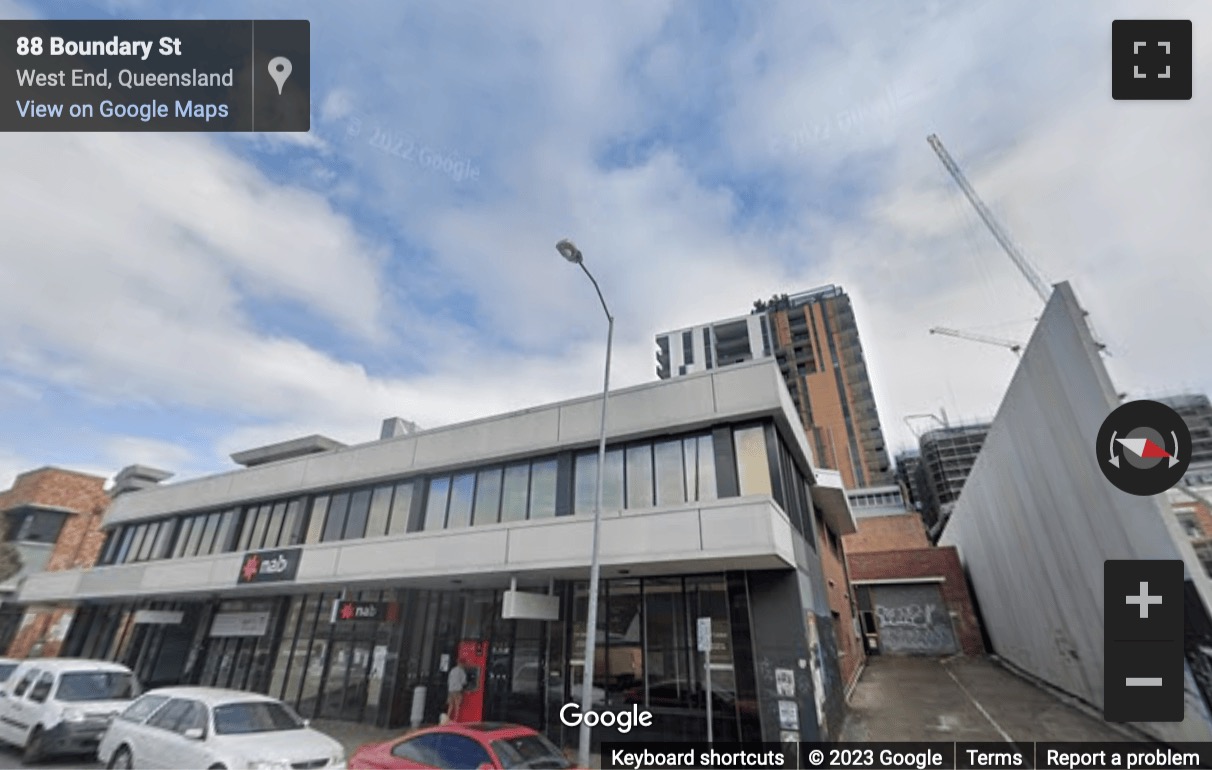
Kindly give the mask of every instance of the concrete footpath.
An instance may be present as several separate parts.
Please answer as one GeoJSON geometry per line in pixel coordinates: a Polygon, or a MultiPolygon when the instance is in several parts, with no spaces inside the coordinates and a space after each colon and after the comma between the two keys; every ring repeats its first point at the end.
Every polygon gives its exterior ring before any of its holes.
{"type": "Polygon", "coordinates": [[[1056,696],[999,666],[993,659],[960,657],[947,659],[878,656],[870,659],[851,698],[849,713],[839,739],[845,741],[985,741],[994,742],[1087,741],[1122,741],[1129,740],[1097,717],[1063,701],[1056,696]]]}

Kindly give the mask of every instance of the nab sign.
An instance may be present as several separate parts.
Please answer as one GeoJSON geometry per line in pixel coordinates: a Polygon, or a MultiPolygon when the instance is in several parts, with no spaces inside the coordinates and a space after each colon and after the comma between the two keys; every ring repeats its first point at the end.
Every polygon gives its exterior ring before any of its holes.
{"type": "Polygon", "coordinates": [[[237,580],[238,585],[258,583],[293,581],[297,574],[302,549],[294,548],[290,549],[252,552],[244,555],[237,580]]]}
{"type": "Polygon", "coordinates": [[[344,621],[365,620],[376,620],[389,623],[397,622],[399,618],[399,605],[395,602],[375,602],[341,601],[334,605],[331,622],[336,623],[344,621]]]}

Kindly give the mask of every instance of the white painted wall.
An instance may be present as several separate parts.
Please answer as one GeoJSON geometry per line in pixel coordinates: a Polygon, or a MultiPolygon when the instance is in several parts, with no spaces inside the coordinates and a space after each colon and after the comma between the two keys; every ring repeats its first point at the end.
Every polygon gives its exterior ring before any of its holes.
{"type": "MultiPolygon", "coordinates": [[[[1103,562],[1108,559],[1176,559],[1190,556],[1181,552],[1168,525],[1164,501],[1125,494],[1106,481],[1099,469],[1094,445],[1101,422],[1120,403],[1069,285],[1058,284],[1028,344],[973,469],[939,543],[956,546],[969,573],[995,651],[1016,666],[1098,707],[1103,704],[1103,562]]],[[[1212,740],[1212,726],[1188,675],[1187,720],[1182,723],[1151,723],[1138,726],[1161,741],[1212,740]]]]}
{"type": "MultiPolygon", "coordinates": [[[[291,495],[343,485],[374,482],[410,474],[596,446],[600,428],[601,396],[561,402],[508,414],[182,482],[167,484],[118,496],[106,514],[105,526],[178,512],[214,508],[283,495],[291,495]]],[[[694,430],[720,422],[773,415],[805,468],[811,468],[811,453],[777,365],[770,359],[614,391],[610,395],[607,431],[613,440],[694,430]]]]}
{"type": "MultiPolygon", "coordinates": [[[[568,516],[538,521],[499,524],[304,546],[296,580],[289,584],[275,583],[236,587],[243,553],[149,562],[31,575],[20,588],[19,601],[28,602],[221,593],[232,596],[300,586],[327,587],[390,582],[397,585],[474,576],[504,588],[512,577],[565,576],[584,578],[588,573],[593,519],[588,516],[568,516]]],[[[605,570],[627,568],[635,575],[673,574],[741,569],[786,569],[796,566],[795,533],[785,513],[767,497],[755,496],[711,501],[660,508],[604,512],[601,531],[601,561],[605,570]]]]}

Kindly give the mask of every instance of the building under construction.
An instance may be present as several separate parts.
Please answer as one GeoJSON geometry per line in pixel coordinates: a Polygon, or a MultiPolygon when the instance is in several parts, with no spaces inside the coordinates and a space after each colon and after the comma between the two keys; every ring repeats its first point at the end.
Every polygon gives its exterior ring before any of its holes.
{"type": "Polygon", "coordinates": [[[975,463],[990,427],[990,423],[976,423],[935,429],[924,433],[919,439],[920,453],[918,471],[922,498],[922,515],[929,532],[935,537],[945,523],[975,463]]]}
{"type": "Polygon", "coordinates": [[[662,379],[772,356],[777,360],[820,467],[840,470],[846,489],[894,484],[894,478],[881,427],[850,298],[839,286],[829,285],[793,295],[784,294],[756,302],[750,314],[657,335],[657,374],[662,379]]]}
{"type": "Polygon", "coordinates": [[[1192,466],[1212,464],[1212,403],[1206,395],[1189,393],[1159,398],[1157,400],[1175,410],[1184,421],[1190,433],[1192,442],[1190,463],[1192,466]]]}

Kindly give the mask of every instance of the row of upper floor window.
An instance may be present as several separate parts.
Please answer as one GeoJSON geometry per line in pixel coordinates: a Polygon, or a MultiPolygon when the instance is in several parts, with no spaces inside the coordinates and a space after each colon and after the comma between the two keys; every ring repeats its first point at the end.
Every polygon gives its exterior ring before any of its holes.
{"type": "MultiPolygon", "coordinates": [[[[336,490],[199,513],[184,514],[126,524],[111,529],[98,564],[108,565],[329,542],[592,513],[596,503],[598,451],[586,450],[336,490]]],[[[808,486],[772,425],[757,424],[607,447],[602,476],[602,510],[638,509],[711,500],[726,496],[772,495],[811,542],[811,509],[808,486]],[[722,481],[717,466],[722,462],[730,466],[722,481]]]]}

